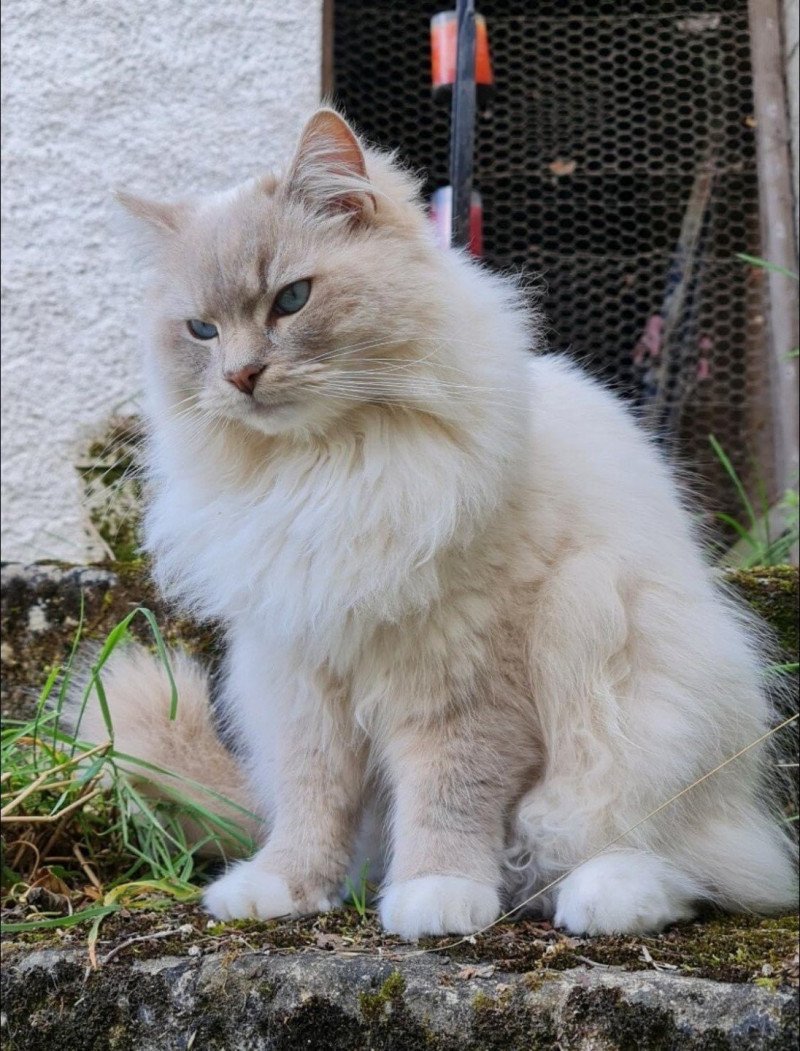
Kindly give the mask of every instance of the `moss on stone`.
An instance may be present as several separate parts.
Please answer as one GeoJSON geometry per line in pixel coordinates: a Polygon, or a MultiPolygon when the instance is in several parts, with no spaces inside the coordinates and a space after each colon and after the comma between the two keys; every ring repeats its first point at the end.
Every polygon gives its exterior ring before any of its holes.
{"type": "MultiPolygon", "coordinates": [[[[662,969],[671,973],[735,983],[759,983],[767,976],[771,989],[797,983],[798,915],[767,918],[718,914],[696,922],[678,925],[658,936],[573,938],[528,920],[499,924],[474,940],[454,945],[454,939],[428,939],[422,944],[436,955],[445,947],[447,957],[458,963],[493,964],[497,974],[524,974],[526,987],[533,992],[560,973],[590,963],[633,971],[662,969]]],[[[355,923],[353,910],[343,909],[320,916],[281,921],[242,920],[213,923],[199,905],[175,905],[158,911],[130,909],[106,918],[100,928],[101,955],[130,939],[174,928],[174,937],[137,941],[118,954],[119,961],[145,960],[171,954],[184,957],[191,949],[204,953],[222,953],[232,959],[254,951],[283,954],[330,953],[339,950],[373,954],[403,954],[402,942],[382,932],[374,916],[365,924],[355,923]]],[[[85,944],[86,930],[74,927],[63,931],[44,931],[4,936],[4,952],[16,953],[15,947],[80,947],[85,944]]],[[[363,1007],[366,1013],[382,1013],[387,1005],[404,997],[403,974],[391,973],[376,990],[364,993],[363,1007]]],[[[495,1009],[503,1004],[493,1001],[483,1005],[495,1009]]]]}
{"type": "Polygon", "coordinates": [[[401,1000],[406,987],[406,981],[398,971],[393,971],[376,992],[364,992],[359,995],[359,1003],[361,1012],[366,1021],[373,1023],[383,1016],[392,1012],[393,1007],[401,1000]]]}
{"type": "Polygon", "coordinates": [[[532,1008],[520,995],[514,995],[510,988],[491,996],[480,990],[472,997],[473,1023],[470,1044],[485,1051],[544,1051],[558,1046],[556,1028],[551,1013],[540,1008],[532,1008]]]}
{"type": "MultiPolygon", "coordinates": [[[[84,567],[52,563],[22,567],[4,565],[2,596],[3,637],[0,659],[2,667],[2,718],[30,718],[50,669],[64,665],[68,659],[83,615],[82,641],[103,641],[114,626],[139,605],[152,610],[167,644],[185,649],[204,658],[213,671],[221,654],[219,632],[179,614],[157,594],[145,559],[129,562],[111,562],[101,567],[84,567]]],[[[147,646],[153,647],[153,635],[144,617],[136,617],[130,627],[131,635],[147,646]]]]}
{"type": "Polygon", "coordinates": [[[388,1014],[381,1014],[362,1020],[352,1015],[330,999],[322,996],[312,996],[283,1018],[273,1046],[279,1051],[297,1051],[319,1047],[329,1051],[424,1051],[457,1051],[455,1042],[446,1037],[435,1034],[406,1011],[401,1001],[391,1000],[393,1010],[388,1014]]]}
{"type": "Polygon", "coordinates": [[[54,1046],[68,1050],[88,1047],[118,1051],[190,1046],[217,1049],[242,1046],[279,1048],[286,1051],[318,1047],[340,1051],[539,1051],[560,1047],[687,1049],[710,1051],[748,1046],[782,1050],[796,1045],[797,1014],[791,993],[713,987],[706,983],[659,974],[612,975],[583,968],[532,987],[526,978],[489,979],[484,992],[475,988],[483,982],[463,979],[458,963],[444,964],[408,951],[391,964],[373,952],[348,960],[316,950],[290,960],[271,952],[227,953],[218,947],[207,960],[172,955],[148,962],[120,955],[86,976],[84,954],[69,949],[2,968],[5,1017],[4,1046],[22,1051],[54,1046]],[[372,986],[365,1002],[364,982],[372,986]]]}
{"type": "MultiPolygon", "coordinates": [[[[796,980],[795,956],[798,946],[798,915],[790,915],[765,919],[753,916],[716,915],[697,922],[678,925],[657,936],[608,936],[593,938],[571,938],[533,921],[499,924],[471,942],[466,941],[448,948],[448,955],[460,961],[479,963],[492,962],[499,970],[527,973],[529,982],[591,962],[632,971],[660,966],[678,973],[732,982],[750,982],[761,977],[765,966],[782,982],[796,980]],[[643,950],[647,950],[653,962],[647,960],[643,950]]],[[[432,949],[447,944],[444,940],[427,939],[424,944],[432,949]]]]}
{"type": "Polygon", "coordinates": [[[700,1039],[687,1039],[676,1025],[673,1017],[668,1011],[650,1004],[625,1002],[619,989],[603,989],[587,990],[576,988],[570,992],[562,1016],[562,1030],[568,1046],[574,1046],[573,1042],[591,1040],[591,1046],[612,1047],[617,1051],[672,1051],[677,1047],[700,1051],[728,1051],[731,1045],[724,1033],[716,1029],[707,1030],[700,1039]]]}
{"type": "Polygon", "coordinates": [[[797,661],[800,646],[799,639],[798,592],[798,566],[777,566],[731,571],[726,575],[732,586],[751,607],[758,614],[768,623],[774,633],[786,661],[797,661]]]}
{"type": "Polygon", "coordinates": [[[113,558],[118,561],[134,560],[138,555],[141,544],[141,492],[137,464],[143,436],[141,421],[135,417],[114,416],[108,423],[105,432],[94,440],[76,465],[84,487],[84,501],[90,518],[113,558]]]}

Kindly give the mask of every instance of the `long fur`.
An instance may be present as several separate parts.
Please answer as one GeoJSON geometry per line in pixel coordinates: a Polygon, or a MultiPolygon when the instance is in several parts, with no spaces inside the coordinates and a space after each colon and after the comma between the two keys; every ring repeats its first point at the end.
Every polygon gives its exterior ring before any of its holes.
{"type": "MultiPolygon", "coordinates": [[[[113,706],[112,731],[115,752],[132,760],[118,759],[118,764],[141,793],[154,799],[175,799],[195,804],[236,825],[244,837],[257,842],[264,834],[262,822],[250,814],[250,790],[240,763],[222,742],[211,709],[208,678],[203,668],[183,652],[173,652],[168,659],[180,700],[173,720],[169,718],[173,693],[163,662],[132,642],[114,651],[101,674],[113,706]],[[141,758],[148,766],[135,762],[141,758]]],[[[84,705],[84,690],[76,688],[84,676],[75,671],[61,715],[62,720],[79,738],[98,744],[109,740],[109,731],[95,693],[84,705]]],[[[218,840],[211,840],[201,853],[216,855],[220,847],[227,856],[235,856],[241,845],[218,828],[218,840]]],[[[207,832],[186,815],[181,820],[189,840],[209,839],[207,832]]]]}
{"type": "MultiPolygon", "coordinates": [[[[473,928],[587,858],[665,800],[762,734],[771,721],[756,635],[706,565],[674,478],[659,452],[615,397],[562,357],[534,355],[537,328],[517,284],[434,244],[412,180],[389,157],[367,150],[362,173],[346,133],[329,117],[306,133],[289,172],[159,215],[157,227],[133,198],[125,202],[156,238],[148,363],[149,414],[147,543],[162,588],[195,614],[227,623],[230,645],[224,702],[247,757],[248,805],[262,812],[272,832],[260,854],[212,887],[207,902],[221,916],[329,907],[349,869],[358,832],[372,818],[385,849],[384,924],[406,935],[473,928]],[[311,276],[312,296],[301,313],[274,320],[269,298],[289,282],[311,276]],[[253,359],[266,366],[251,400],[225,382],[223,371],[253,359]],[[220,339],[200,346],[186,335],[184,319],[194,316],[219,325],[220,339]]],[[[691,914],[693,900],[704,897],[729,908],[773,911],[794,903],[795,883],[789,840],[760,797],[763,753],[756,748],[637,829],[617,852],[543,904],[574,930],[645,929],[691,914]]],[[[146,704],[134,745],[143,756],[164,755],[164,722],[153,710],[149,683],[109,693],[115,719],[126,727],[146,704]]]]}

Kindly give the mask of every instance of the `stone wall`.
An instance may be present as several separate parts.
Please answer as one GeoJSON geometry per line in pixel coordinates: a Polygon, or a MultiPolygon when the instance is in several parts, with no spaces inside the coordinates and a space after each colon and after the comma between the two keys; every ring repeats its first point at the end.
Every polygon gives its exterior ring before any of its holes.
{"type": "Polygon", "coordinates": [[[81,950],[10,951],[3,969],[3,1037],[9,1051],[35,1051],[47,1047],[125,1051],[226,1051],[235,1047],[261,1051],[548,1051],[568,1048],[574,1051],[781,1051],[795,1046],[798,1038],[796,991],[790,987],[776,990],[678,976],[655,968],[628,973],[615,965],[584,966],[564,971],[510,973],[494,965],[463,967],[439,953],[421,953],[410,947],[384,953],[311,950],[301,953],[284,950],[216,952],[192,939],[193,926],[186,924],[188,938],[175,954],[141,960],[133,951],[90,973],[81,950]]]}

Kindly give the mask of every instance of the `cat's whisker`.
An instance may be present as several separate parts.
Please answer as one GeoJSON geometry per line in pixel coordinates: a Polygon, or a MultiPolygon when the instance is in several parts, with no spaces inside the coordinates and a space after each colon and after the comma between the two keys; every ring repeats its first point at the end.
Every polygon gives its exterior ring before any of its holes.
{"type": "MultiPolygon", "coordinates": [[[[440,337],[416,335],[412,338],[404,339],[397,338],[379,341],[367,341],[329,350],[306,360],[310,362],[319,362],[332,358],[348,356],[353,353],[360,352],[365,355],[365,361],[374,360],[394,361],[398,359],[373,359],[366,355],[368,351],[388,346],[402,347],[407,346],[417,346],[424,343],[434,344],[434,348],[444,350],[445,354],[463,346],[472,351],[478,350],[490,353],[496,348],[492,345],[485,344],[475,340],[456,340],[449,337],[445,340],[440,337]]],[[[439,364],[443,368],[468,374],[467,370],[448,360],[442,360],[439,364]]],[[[409,358],[412,363],[418,358],[409,358]]]]}
{"type": "Polygon", "coordinates": [[[403,379],[387,376],[366,376],[362,379],[351,377],[343,381],[334,379],[326,380],[324,384],[326,388],[332,391],[368,392],[381,390],[400,394],[405,393],[418,396],[446,397],[464,400],[468,395],[475,394],[481,399],[491,399],[494,405],[510,405],[519,404],[519,391],[514,391],[510,388],[496,388],[454,383],[441,380],[432,380],[426,383],[420,376],[403,379]]]}
{"type": "Polygon", "coordinates": [[[359,352],[365,354],[370,350],[393,346],[402,346],[405,341],[392,339],[380,341],[366,341],[332,349],[302,360],[304,364],[314,364],[341,357],[346,357],[359,352]]]}
{"type": "Polygon", "coordinates": [[[197,404],[199,395],[199,392],[195,392],[180,400],[170,405],[169,411],[173,412],[187,405],[197,404]]]}
{"type": "Polygon", "coordinates": [[[202,414],[204,411],[200,405],[195,402],[184,407],[178,411],[171,411],[169,418],[173,420],[179,420],[190,416],[194,414],[202,414]]]}
{"type": "MultiPolygon", "coordinates": [[[[411,337],[371,341],[369,340],[332,349],[305,360],[309,362],[317,362],[357,352],[365,353],[365,360],[379,360],[394,361],[398,359],[372,359],[366,355],[368,351],[388,346],[402,347],[417,346],[424,343],[433,344],[435,348],[447,350],[461,346],[467,347],[471,350],[480,350],[491,352],[492,346],[475,341],[464,340],[460,341],[420,335],[415,335],[411,337]]],[[[451,362],[441,361],[442,367],[458,371],[464,371],[451,362]]],[[[419,358],[412,357],[406,360],[412,363],[419,358]]]]}
{"type": "MultiPolygon", "coordinates": [[[[434,400],[430,395],[408,394],[401,398],[394,392],[374,390],[361,393],[319,391],[315,392],[325,400],[362,405],[384,405],[415,412],[431,413],[444,419],[449,418],[456,406],[453,399],[444,399],[434,400]]],[[[506,411],[510,406],[503,404],[494,404],[486,402],[481,407],[481,414],[491,409],[506,411]]]]}
{"type": "MultiPolygon", "coordinates": [[[[96,462],[105,460],[127,445],[136,442],[139,436],[135,431],[124,429],[112,435],[100,449],[92,452],[91,459],[96,462]]],[[[111,464],[112,470],[115,465],[111,464]]]]}
{"type": "MultiPolygon", "coordinates": [[[[512,388],[498,387],[497,386],[459,383],[436,377],[417,376],[413,375],[405,376],[397,376],[390,373],[350,373],[345,378],[345,382],[351,382],[360,386],[368,386],[381,383],[389,384],[401,388],[416,383],[421,386],[450,391],[470,391],[480,395],[506,394],[519,393],[512,388]]],[[[334,376],[322,380],[333,385],[338,381],[334,376]]]]}
{"type": "Polygon", "coordinates": [[[102,486],[110,489],[118,487],[128,481],[131,477],[141,473],[141,468],[135,461],[128,464],[121,475],[106,487],[104,484],[109,476],[118,469],[119,465],[115,463],[110,464],[102,473],[90,479],[91,486],[96,489],[102,486]]]}

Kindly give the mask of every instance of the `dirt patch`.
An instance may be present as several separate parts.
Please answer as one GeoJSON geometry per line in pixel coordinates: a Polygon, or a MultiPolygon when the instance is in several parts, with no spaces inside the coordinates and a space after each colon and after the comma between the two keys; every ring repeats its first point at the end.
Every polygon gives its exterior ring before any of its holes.
{"type": "MultiPolygon", "coordinates": [[[[465,975],[481,975],[488,966],[493,974],[528,974],[529,982],[578,967],[675,974],[705,978],[731,983],[750,983],[765,988],[798,987],[798,915],[770,918],[722,915],[676,926],[657,936],[574,938],[552,928],[549,924],[530,920],[502,923],[472,940],[453,938],[423,939],[418,950],[457,964],[465,975]]],[[[287,955],[333,953],[400,959],[408,953],[408,945],[381,931],[373,912],[362,921],[354,908],[344,908],[321,916],[269,922],[243,920],[223,923],[212,920],[198,905],[175,905],[155,910],[127,909],[103,919],[97,943],[97,957],[130,961],[177,955],[224,954],[233,957],[251,952],[267,952],[287,955]]],[[[72,928],[3,936],[4,951],[12,955],[25,948],[72,948],[85,952],[87,929],[72,928]]],[[[22,919],[22,909],[6,914],[9,921],[22,919]]]]}

